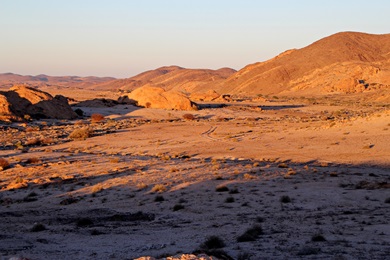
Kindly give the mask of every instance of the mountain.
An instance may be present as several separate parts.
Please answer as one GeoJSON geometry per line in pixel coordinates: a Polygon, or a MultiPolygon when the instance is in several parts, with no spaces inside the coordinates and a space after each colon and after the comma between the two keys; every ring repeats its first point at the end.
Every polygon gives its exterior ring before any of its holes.
{"type": "Polygon", "coordinates": [[[325,95],[333,93],[345,93],[378,92],[386,101],[390,91],[390,34],[377,35],[357,32],[341,32],[321,39],[304,48],[288,50],[269,60],[248,65],[238,71],[228,68],[223,68],[218,70],[204,69],[188,69],[177,66],[169,66],[147,71],[133,77],[124,79],[89,77],[52,77],[44,75],[30,76],[22,76],[10,73],[0,74],[0,86],[9,86],[19,83],[26,83],[38,86],[53,86],[76,87],[94,90],[106,90],[128,92],[145,85],[162,88],[166,91],[173,90],[187,94],[211,92],[215,91],[221,94],[228,94],[249,96],[264,95],[325,95]]]}
{"type": "Polygon", "coordinates": [[[222,93],[255,95],[253,94],[271,94],[290,93],[298,91],[302,93],[326,93],[338,90],[343,92],[343,82],[349,86],[358,83],[380,85],[384,86],[390,84],[389,70],[390,52],[390,34],[377,35],[353,32],[341,32],[322,39],[304,48],[289,50],[267,61],[248,65],[231,76],[220,86],[216,90],[222,93]],[[331,89],[336,84],[341,84],[337,89],[331,89]],[[317,85],[321,84],[320,90],[317,85]]]}
{"type": "Polygon", "coordinates": [[[14,85],[24,84],[31,85],[39,87],[46,86],[69,87],[77,87],[81,88],[101,83],[116,80],[112,77],[95,77],[91,76],[89,77],[67,76],[50,76],[42,74],[34,76],[29,75],[25,76],[11,73],[0,73],[0,87],[11,87],[14,85]]]}
{"type": "Polygon", "coordinates": [[[96,90],[112,90],[131,91],[139,87],[147,85],[162,88],[166,90],[175,90],[186,93],[189,93],[211,89],[216,85],[221,84],[230,76],[236,72],[234,69],[228,68],[222,68],[217,70],[205,69],[188,69],[176,66],[167,66],[144,72],[133,77],[125,79],[116,80],[92,86],[90,87],[96,90]]]}

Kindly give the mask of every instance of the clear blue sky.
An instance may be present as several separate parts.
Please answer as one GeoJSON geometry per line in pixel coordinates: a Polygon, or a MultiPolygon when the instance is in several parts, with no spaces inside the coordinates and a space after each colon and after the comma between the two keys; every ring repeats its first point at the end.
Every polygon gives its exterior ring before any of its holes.
{"type": "Polygon", "coordinates": [[[250,63],[266,60],[288,49],[304,47],[319,39],[340,31],[357,31],[377,34],[390,32],[390,1],[386,0],[369,1],[365,0],[223,0],[0,0],[0,73],[11,72],[26,75],[46,74],[51,75],[62,75],[130,77],[143,71],[166,65],[177,65],[189,68],[208,68],[215,69],[223,67],[241,68],[250,63]]]}

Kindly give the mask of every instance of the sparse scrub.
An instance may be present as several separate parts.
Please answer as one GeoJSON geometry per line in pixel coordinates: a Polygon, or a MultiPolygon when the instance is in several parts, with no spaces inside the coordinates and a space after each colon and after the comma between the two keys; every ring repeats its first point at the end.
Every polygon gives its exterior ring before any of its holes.
{"type": "Polygon", "coordinates": [[[165,200],[163,196],[159,195],[155,197],[154,201],[157,202],[161,202],[165,200]]]}
{"type": "Polygon", "coordinates": [[[239,192],[240,191],[236,188],[232,189],[229,191],[229,194],[238,194],[239,192]]]}
{"type": "Polygon", "coordinates": [[[288,168],[288,165],[285,163],[280,163],[278,166],[278,168],[288,168]]]}
{"type": "Polygon", "coordinates": [[[46,230],[46,229],[45,225],[44,225],[40,223],[35,223],[31,229],[29,230],[32,232],[40,232],[46,230]]]}
{"type": "Polygon", "coordinates": [[[184,205],[180,204],[176,204],[175,206],[174,204],[173,211],[178,211],[185,208],[184,205]]]}
{"type": "Polygon", "coordinates": [[[385,199],[385,203],[390,203],[390,197],[389,197],[385,199]]]}
{"type": "Polygon", "coordinates": [[[247,180],[251,180],[256,179],[256,176],[253,175],[248,173],[245,173],[243,176],[243,178],[247,180]]]}
{"type": "Polygon", "coordinates": [[[118,163],[120,161],[118,157],[112,157],[114,158],[110,158],[109,162],[110,160],[110,163],[118,163]]]}
{"type": "Polygon", "coordinates": [[[225,192],[229,191],[229,188],[227,186],[223,185],[219,186],[217,186],[216,189],[217,192],[225,192]]]}
{"type": "Polygon", "coordinates": [[[35,164],[41,162],[41,160],[39,158],[35,157],[30,157],[32,158],[28,158],[26,161],[26,164],[35,164]]]}
{"type": "Polygon", "coordinates": [[[91,192],[93,195],[97,193],[102,191],[103,190],[104,190],[103,186],[100,182],[99,184],[94,185],[91,190],[91,192]]]}
{"type": "Polygon", "coordinates": [[[81,218],[77,220],[76,226],[79,227],[84,227],[93,225],[93,221],[89,218],[81,218]]]}
{"type": "Polygon", "coordinates": [[[311,241],[314,242],[322,242],[326,241],[325,237],[321,234],[316,234],[312,236],[311,241]]]}
{"type": "Polygon", "coordinates": [[[3,158],[0,158],[0,170],[4,170],[9,168],[10,166],[9,162],[7,162],[9,161],[3,158]]]}
{"type": "Polygon", "coordinates": [[[76,129],[71,133],[70,133],[68,137],[71,139],[76,140],[81,140],[86,139],[92,136],[92,131],[87,127],[84,128],[76,129]]]}
{"type": "Polygon", "coordinates": [[[280,202],[283,203],[290,203],[291,202],[291,198],[287,195],[284,195],[280,197],[280,202]]]}
{"type": "Polygon", "coordinates": [[[195,116],[192,114],[186,113],[188,114],[184,114],[183,117],[183,119],[188,120],[195,120],[195,116]]]}
{"type": "Polygon", "coordinates": [[[211,236],[206,239],[206,241],[202,244],[200,245],[201,249],[209,250],[212,249],[219,249],[225,247],[225,243],[222,239],[217,236],[211,236]]]}
{"type": "Polygon", "coordinates": [[[102,122],[105,118],[103,115],[98,113],[95,113],[91,115],[91,122],[94,123],[102,122]]]}
{"type": "Polygon", "coordinates": [[[160,193],[165,192],[167,189],[165,185],[161,184],[157,184],[152,188],[151,192],[155,192],[160,193]]]}
{"type": "Polygon", "coordinates": [[[32,138],[34,139],[30,139],[26,141],[25,145],[28,146],[40,145],[41,143],[41,139],[39,138],[32,138]]]}
{"type": "Polygon", "coordinates": [[[225,199],[225,203],[233,203],[235,201],[234,197],[228,197],[225,199]]]}
{"type": "Polygon", "coordinates": [[[228,260],[235,259],[230,256],[223,250],[221,248],[225,247],[225,244],[222,239],[219,238],[215,236],[211,236],[203,243],[201,244],[199,249],[192,253],[197,254],[205,254],[216,258],[217,259],[224,259],[228,260]]]}
{"type": "Polygon", "coordinates": [[[148,185],[142,182],[137,184],[137,189],[140,190],[146,189],[148,186],[148,185]]]}
{"type": "Polygon", "coordinates": [[[259,236],[263,233],[262,227],[259,225],[254,225],[254,226],[245,231],[244,233],[237,238],[237,242],[246,242],[253,241],[257,240],[259,236]]]}

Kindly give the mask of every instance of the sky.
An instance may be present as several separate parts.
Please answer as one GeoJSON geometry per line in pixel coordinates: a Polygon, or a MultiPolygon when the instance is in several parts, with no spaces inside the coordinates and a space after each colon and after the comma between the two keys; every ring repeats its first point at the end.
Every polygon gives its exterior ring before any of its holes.
{"type": "Polygon", "coordinates": [[[120,78],[130,77],[142,72],[163,66],[176,65],[188,68],[205,68],[214,69],[229,67],[239,70],[248,64],[267,60],[286,50],[304,47],[322,38],[341,31],[356,31],[377,34],[390,33],[390,1],[385,0],[236,0],[37,0],[0,0],[0,73],[13,73],[25,75],[33,75],[44,74],[54,76],[76,75],[81,76],[110,76],[120,78]]]}

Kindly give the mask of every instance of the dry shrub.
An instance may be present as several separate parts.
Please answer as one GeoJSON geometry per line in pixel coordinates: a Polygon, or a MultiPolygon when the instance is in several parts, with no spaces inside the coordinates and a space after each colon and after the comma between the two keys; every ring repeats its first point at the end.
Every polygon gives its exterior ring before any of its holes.
{"type": "Polygon", "coordinates": [[[33,127],[26,127],[25,130],[25,132],[32,132],[40,130],[33,127]]]}
{"type": "Polygon", "coordinates": [[[184,114],[183,117],[185,120],[195,120],[195,116],[193,114],[187,113],[188,114],[184,114]]]}
{"type": "Polygon", "coordinates": [[[216,192],[228,192],[229,190],[229,188],[228,187],[224,185],[221,185],[216,187],[216,192]]]}
{"type": "Polygon", "coordinates": [[[284,195],[280,197],[280,202],[283,203],[290,203],[292,201],[290,197],[288,195],[284,195]]]}
{"type": "Polygon", "coordinates": [[[75,122],[74,125],[76,126],[80,126],[86,124],[81,120],[79,120],[75,122]]]}
{"type": "Polygon", "coordinates": [[[91,137],[92,133],[92,131],[87,127],[84,128],[76,129],[71,133],[70,133],[68,137],[71,139],[85,139],[91,137]]]}
{"type": "Polygon", "coordinates": [[[95,113],[91,115],[91,122],[93,123],[97,123],[102,121],[106,118],[101,114],[97,113],[95,113]]]}
{"type": "Polygon", "coordinates": [[[39,158],[35,157],[30,157],[32,158],[28,158],[26,161],[27,164],[35,164],[40,162],[41,160],[39,158]]]}
{"type": "Polygon", "coordinates": [[[247,180],[251,180],[256,179],[256,176],[253,175],[248,173],[245,173],[243,176],[244,179],[247,180]]]}
{"type": "Polygon", "coordinates": [[[139,183],[136,185],[138,190],[142,190],[147,188],[148,186],[148,185],[142,182],[140,183],[139,183]]]}
{"type": "Polygon", "coordinates": [[[263,231],[261,226],[259,225],[254,225],[254,226],[248,229],[241,235],[237,238],[237,242],[248,242],[257,240],[260,235],[263,234],[263,231]]]}
{"type": "Polygon", "coordinates": [[[145,105],[146,108],[150,108],[151,107],[151,103],[150,102],[146,102],[145,105]]]}
{"type": "Polygon", "coordinates": [[[5,159],[4,158],[0,158],[0,170],[2,169],[4,170],[10,167],[10,166],[9,162],[5,159]]]}
{"type": "Polygon", "coordinates": [[[104,190],[103,186],[100,182],[99,184],[94,185],[91,190],[91,193],[94,194],[95,194],[103,190],[104,190]]]}
{"type": "Polygon", "coordinates": [[[167,189],[165,185],[161,184],[157,184],[152,188],[151,192],[156,192],[161,193],[166,191],[167,189]]]}
{"type": "Polygon", "coordinates": [[[42,144],[50,144],[55,143],[55,140],[54,139],[50,137],[45,137],[47,138],[44,138],[40,140],[42,144]]]}
{"type": "Polygon", "coordinates": [[[40,145],[41,143],[41,139],[39,138],[32,138],[34,139],[30,139],[26,141],[25,145],[30,146],[36,145],[40,145]]]}

